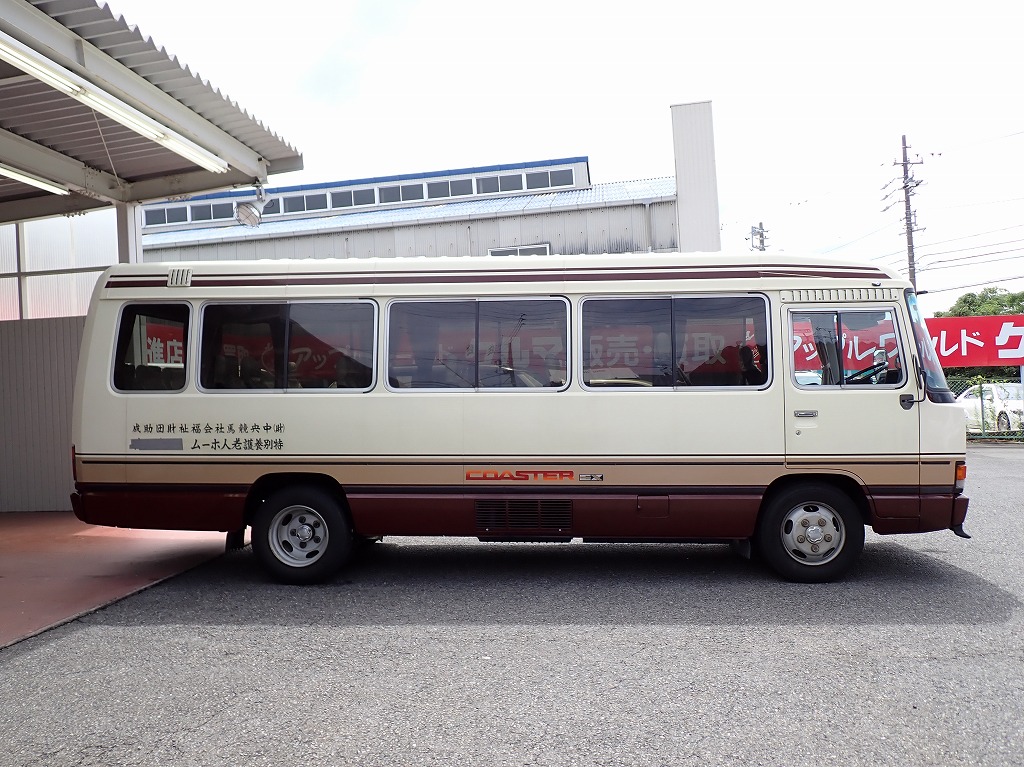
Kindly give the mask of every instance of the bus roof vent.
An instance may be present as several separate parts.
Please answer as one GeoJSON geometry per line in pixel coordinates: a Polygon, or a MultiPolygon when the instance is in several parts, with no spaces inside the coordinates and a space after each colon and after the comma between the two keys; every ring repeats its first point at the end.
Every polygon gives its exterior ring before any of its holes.
{"type": "Polygon", "coordinates": [[[784,290],[779,292],[783,303],[798,302],[816,302],[899,301],[902,296],[902,290],[898,288],[828,288],[784,290]]]}
{"type": "Polygon", "coordinates": [[[171,268],[168,273],[167,283],[167,287],[188,287],[191,285],[192,273],[192,268],[171,268]]]}

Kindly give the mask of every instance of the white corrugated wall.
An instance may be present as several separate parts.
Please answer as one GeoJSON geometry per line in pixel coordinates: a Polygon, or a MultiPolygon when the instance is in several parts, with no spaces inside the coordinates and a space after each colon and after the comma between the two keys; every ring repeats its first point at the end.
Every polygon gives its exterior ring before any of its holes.
{"type": "Polygon", "coordinates": [[[70,461],[72,408],[75,374],[85,317],[69,317],[0,322],[0,512],[69,510],[73,484],[70,461]]]}
{"type": "Polygon", "coordinates": [[[143,257],[146,262],[185,260],[229,260],[239,258],[354,258],[437,255],[444,256],[486,255],[488,249],[548,243],[553,254],[612,253],[676,250],[676,204],[668,201],[575,210],[565,210],[437,223],[427,223],[270,238],[164,247],[146,246],[143,257]]]}

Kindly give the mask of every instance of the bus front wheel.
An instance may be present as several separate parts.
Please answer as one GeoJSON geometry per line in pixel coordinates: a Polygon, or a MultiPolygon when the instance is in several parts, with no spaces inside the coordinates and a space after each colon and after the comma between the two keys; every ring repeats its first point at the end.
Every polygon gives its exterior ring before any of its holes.
{"type": "Polygon", "coordinates": [[[334,576],[350,557],[352,550],[352,531],[347,518],[338,501],[329,493],[319,488],[302,486],[284,489],[275,493],[264,502],[253,520],[252,547],[262,566],[279,582],[294,584],[306,584],[322,582],[334,576]]]}
{"type": "Polygon", "coordinates": [[[825,483],[806,483],[786,490],[771,500],[763,512],[758,525],[757,548],[764,560],[782,577],[795,582],[814,583],[831,581],[840,577],[854,564],[864,546],[864,524],[853,500],[840,490],[825,483]]]}

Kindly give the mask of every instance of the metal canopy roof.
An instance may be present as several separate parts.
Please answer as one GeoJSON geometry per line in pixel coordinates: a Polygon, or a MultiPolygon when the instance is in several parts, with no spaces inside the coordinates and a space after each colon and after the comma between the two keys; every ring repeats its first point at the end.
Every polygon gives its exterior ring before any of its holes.
{"type": "Polygon", "coordinates": [[[268,175],[302,169],[302,155],[247,112],[210,85],[104,5],[98,6],[94,0],[0,0],[0,31],[66,71],[226,161],[228,168],[223,174],[207,170],[4,61],[0,61],[0,163],[70,188],[70,195],[53,194],[0,175],[0,223],[61,214],[73,214],[118,203],[139,202],[266,182],[268,175]]]}

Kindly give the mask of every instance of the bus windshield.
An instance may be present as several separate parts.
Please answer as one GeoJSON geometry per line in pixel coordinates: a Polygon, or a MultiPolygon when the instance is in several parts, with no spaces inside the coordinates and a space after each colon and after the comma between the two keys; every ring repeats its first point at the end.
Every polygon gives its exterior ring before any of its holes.
{"type": "Polygon", "coordinates": [[[907,290],[906,298],[923,371],[925,376],[926,389],[930,393],[949,392],[949,388],[933,343],[928,333],[926,325],[921,315],[916,294],[911,290],[907,290]]]}

